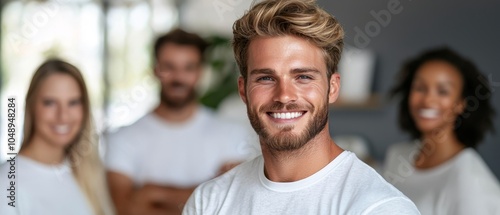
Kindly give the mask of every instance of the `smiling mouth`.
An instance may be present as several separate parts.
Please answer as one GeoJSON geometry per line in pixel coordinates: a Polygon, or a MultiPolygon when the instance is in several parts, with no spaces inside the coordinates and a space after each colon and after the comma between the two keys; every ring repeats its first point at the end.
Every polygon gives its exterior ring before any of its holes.
{"type": "Polygon", "coordinates": [[[70,129],[70,126],[66,125],[56,125],[58,126],[54,126],[54,131],[58,134],[63,135],[69,133],[70,129]]]}
{"type": "Polygon", "coordinates": [[[275,119],[295,119],[300,117],[307,112],[303,111],[296,111],[294,112],[278,112],[280,113],[274,112],[268,112],[267,114],[271,117],[275,119]]]}
{"type": "Polygon", "coordinates": [[[424,118],[425,119],[434,119],[438,117],[439,115],[439,111],[435,109],[420,109],[418,112],[420,117],[424,118]]]}

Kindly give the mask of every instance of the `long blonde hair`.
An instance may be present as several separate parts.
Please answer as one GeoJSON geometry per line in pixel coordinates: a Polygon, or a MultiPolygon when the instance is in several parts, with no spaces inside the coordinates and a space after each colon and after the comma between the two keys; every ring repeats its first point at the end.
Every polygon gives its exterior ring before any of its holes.
{"type": "Polygon", "coordinates": [[[72,171],[81,189],[85,194],[93,209],[95,214],[100,215],[104,215],[113,214],[110,199],[106,185],[104,169],[98,153],[98,138],[95,132],[91,115],[89,98],[85,83],[81,73],[75,66],[61,60],[53,59],[45,62],[39,67],[33,76],[26,97],[23,141],[20,150],[22,151],[28,147],[33,137],[34,133],[33,113],[37,94],[42,82],[48,77],[53,74],[65,74],[74,78],[78,83],[81,94],[81,101],[83,106],[84,114],[80,131],[76,137],[65,150],[65,154],[71,165],[72,171]]]}

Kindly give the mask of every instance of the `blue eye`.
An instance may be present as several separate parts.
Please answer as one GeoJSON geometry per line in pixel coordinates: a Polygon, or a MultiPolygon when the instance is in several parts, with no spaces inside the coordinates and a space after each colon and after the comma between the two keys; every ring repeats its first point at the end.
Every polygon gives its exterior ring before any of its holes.
{"type": "Polygon", "coordinates": [[[312,77],[310,76],[305,75],[301,75],[297,77],[300,79],[312,79],[312,77]]]}
{"type": "Polygon", "coordinates": [[[314,80],[313,76],[309,75],[298,75],[296,78],[297,82],[300,83],[304,84],[308,84],[314,80]]]}

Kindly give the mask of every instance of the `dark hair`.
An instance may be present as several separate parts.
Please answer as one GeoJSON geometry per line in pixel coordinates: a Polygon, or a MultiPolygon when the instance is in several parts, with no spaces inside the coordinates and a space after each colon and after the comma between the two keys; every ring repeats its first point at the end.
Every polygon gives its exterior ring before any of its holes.
{"type": "Polygon", "coordinates": [[[463,89],[461,95],[465,102],[464,112],[460,114],[455,121],[455,134],[459,141],[467,147],[475,148],[482,140],[488,130],[494,131],[492,119],[495,114],[495,112],[490,102],[491,93],[491,89],[487,79],[485,77],[470,60],[466,59],[447,47],[443,47],[426,51],[419,56],[406,62],[403,66],[399,74],[397,83],[390,92],[391,96],[401,96],[399,107],[399,124],[402,129],[410,133],[413,138],[421,138],[421,133],[417,128],[413,119],[410,114],[408,105],[411,86],[415,75],[419,68],[424,64],[430,61],[443,61],[450,64],[455,67],[462,77],[463,83],[463,89]]]}
{"type": "Polygon", "coordinates": [[[160,51],[161,47],[168,43],[172,43],[180,45],[194,46],[198,49],[200,53],[201,58],[202,62],[204,58],[204,53],[209,44],[206,41],[196,34],[187,32],[181,29],[177,28],[164,35],[157,38],[154,45],[154,55],[155,59],[158,59],[159,49],[160,51]]]}

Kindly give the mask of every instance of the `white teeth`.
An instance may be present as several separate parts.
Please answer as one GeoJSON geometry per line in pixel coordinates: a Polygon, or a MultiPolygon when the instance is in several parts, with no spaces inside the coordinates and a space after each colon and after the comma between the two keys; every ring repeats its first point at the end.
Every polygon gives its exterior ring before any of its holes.
{"type": "Polygon", "coordinates": [[[54,129],[56,133],[61,134],[65,134],[69,132],[69,130],[70,130],[68,125],[60,125],[53,127],[56,129],[54,129]]]}
{"type": "Polygon", "coordinates": [[[435,109],[421,109],[419,112],[420,116],[424,118],[430,118],[430,119],[438,117],[439,113],[439,111],[435,109]]]}
{"type": "Polygon", "coordinates": [[[301,112],[289,112],[285,113],[273,113],[270,115],[274,118],[281,119],[291,119],[299,117],[303,115],[303,113],[301,112]]]}

